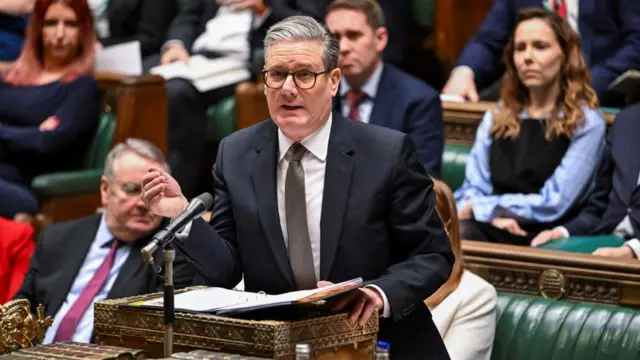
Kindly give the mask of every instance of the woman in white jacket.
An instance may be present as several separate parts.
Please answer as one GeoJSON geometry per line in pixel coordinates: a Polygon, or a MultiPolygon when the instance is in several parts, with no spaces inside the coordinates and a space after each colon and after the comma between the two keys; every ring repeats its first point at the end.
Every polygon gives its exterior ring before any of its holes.
{"type": "Polygon", "coordinates": [[[459,224],[455,202],[450,188],[442,182],[435,180],[436,208],[450,239],[452,250],[455,256],[455,264],[449,280],[436,292],[425,301],[432,313],[434,321],[445,343],[447,349],[452,360],[490,360],[496,325],[496,313],[497,293],[493,286],[478,276],[464,269],[463,253],[461,248],[459,224]]]}

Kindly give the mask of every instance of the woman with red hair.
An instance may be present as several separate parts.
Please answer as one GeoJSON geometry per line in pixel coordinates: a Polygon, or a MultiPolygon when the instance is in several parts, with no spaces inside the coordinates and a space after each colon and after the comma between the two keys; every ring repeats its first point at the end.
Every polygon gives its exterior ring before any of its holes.
{"type": "Polygon", "coordinates": [[[92,74],[94,63],[94,43],[96,39],[92,14],[85,0],[37,0],[29,20],[24,47],[18,59],[0,78],[0,216],[11,218],[18,212],[35,213],[38,209],[38,201],[29,189],[30,181],[39,174],[72,169],[79,166],[94,134],[98,121],[100,99],[98,85],[92,74]]]}

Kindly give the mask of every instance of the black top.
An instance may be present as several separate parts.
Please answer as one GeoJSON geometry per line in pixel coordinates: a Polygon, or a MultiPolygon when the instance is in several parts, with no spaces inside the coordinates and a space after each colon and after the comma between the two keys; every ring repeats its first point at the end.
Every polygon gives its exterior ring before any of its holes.
{"type": "Polygon", "coordinates": [[[522,121],[519,136],[515,139],[500,139],[494,138],[490,149],[489,164],[491,171],[491,181],[495,195],[520,193],[525,194],[538,193],[543,186],[547,179],[551,177],[555,170],[560,164],[570,144],[570,140],[567,136],[555,137],[550,140],[545,139],[545,129],[542,121],[535,119],[527,119],[522,121]]]}
{"type": "Polygon", "coordinates": [[[100,96],[97,82],[92,76],[83,76],[70,83],[62,83],[58,81],[43,85],[18,87],[9,85],[0,80],[0,178],[26,184],[33,177],[43,173],[68,170],[80,166],[97,128],[100,106],[100,96]],[[40,124],[51,116],[56,116],[60,122],[55,130],[43,131],[39,129],[40,124]]]}

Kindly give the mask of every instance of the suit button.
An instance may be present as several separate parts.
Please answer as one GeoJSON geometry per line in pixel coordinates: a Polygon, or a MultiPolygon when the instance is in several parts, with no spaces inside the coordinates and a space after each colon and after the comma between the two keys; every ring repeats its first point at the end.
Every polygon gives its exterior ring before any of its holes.
{"type": "Polygon", "coordinates": [[[632,208],[628,207],[630,208],[627,208],[627,213],[629,213],[629,215],[632,211],[632,208]]]}

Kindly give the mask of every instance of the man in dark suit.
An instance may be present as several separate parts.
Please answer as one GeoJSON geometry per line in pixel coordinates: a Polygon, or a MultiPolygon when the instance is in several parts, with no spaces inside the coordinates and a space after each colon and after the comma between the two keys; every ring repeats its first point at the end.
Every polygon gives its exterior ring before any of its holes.
{"type": "Polygon", "coordinates": [[[545,7],[559,12],[580,35],[582,51],[587,64],[591,68],[592,82],[601,102],[618,104],[618,99],[607,93],[607,88],[612,81],[629,69],[640,69],[640,1],[634,0],[579,0],[575,1],[563,0],[496,0],[479,30],[460,55],[457,66],[452,72],[443,93],[462,96],[474,101],[479,100],[478,91],[489,86],[503,75],[502,54],[505,46],[514,29],[520,9],[534,7],[545,7]]]}
{"type": "MultiPolygon", "coordinates": [[[[185,228],[188,237],[181,248],[198,268],[208,284],[231,288],[244,276],[245,290],[276,294],[317,287],[318,281],[338,282],[359,277],[371,284],[351,293],[344,301],[351,304],[351,320],[364,324],[377,309],[382,314],[380,338],[391,342],[391,357],[398,359],[448,359],[448,353],[423,301],[448,279],[454,262],[450,246],[435,208],[433,183],[419,162],[410,137],[397,131],[348,120],[332,110],[332,98],[337,93],[341,75],[338,65],[338,43],[324,27],[310,17],[299,16],[286,19],[270,28],[265,41],[265,92],[272,119],[234,133],[221,142],[213,171],[215,199],[210,225],[198,219],[185,228]]],[[[154,213],[175,218],[186,206],[187,202],[175,180],[161,170],[151,168],[143,180],[143,199],[154,213]]]]}
{"type": "Polygon", "coordinates": [[[640,208],[640,144],[637,139],[640,134],[640,103],[626,109],[618,114],[610,131],[606,149],[599,167],[596,188],[586,204],[577,217],[560,227],[542,232],[531,242],[534,247],[552,240],[571,236],[611,234],[615,234],[626,240],[623,246],[617,247],[607,247],[598,249],[593,253],[597,255],[624,258],[638,258],[640,253],[640,208]]]}
{"type": "MultiPolygon", "coordinates": [[[[102,215],[94,215],[75,220],[46,227],[40,234],[30,266],[21,288],[16,297],[29,299],[34,312],[37,304],[44,304],[47,315],[54,317],[54,325],[47,330],[44,342],[70,341],[87,342],[92,341],[94,316],[93,305],[96,301],[138,295],[157,291],[162,284],[161,278],[157,273],[162,267],[163,256],[159,253],[155,257],[159,262],[150,267],[144,263],[140,252],[161,224],[162,218],[149,212],[140,199],[141,181],[149,166],[156,166],[167,169],[162,152],[153,145],[143,140],[130,139],[126,142],[117,145],[109,154],[106,160],[104,174],[101,181],[101,194],[104,211],[102,215]]],[[[175,286],[179,288],[190,285],[195,274],[184,258],[178,256],[175,261],[175,286]]]]}
{"type": "Polygon", "coordinates": [[[416,146],[419,160],[429,173],[436,176],[440,174],[444,140],[441,102],[437,91],[426,84],[392,65],[382,60],[382,54],[387,44],[387,31],[384,25],[384,16],[380,7],[375,0],[336,0],[329,6],[325,20],[328,28],[338,39],[340,46],[339,64],[343,75],[334,109],[347,118],[386,127],[406,133],[410,136],[416,146]]]}
{"type": "Polygon", "coordinates": [[[143,59],[147,57],[158,53],[166,38],[167,31],[178,11],[178,0],[111,0],[98,2],[90,2],[95,18],[98,41],[105,47],[132,41],[139,41],[143,59]]]}
{"type": "MultiPolygon", "coordinates": [[[[320,19],[329,0],[271,0],[264,2],[260,0],[190,0],[186,9],[178,15],[168,32],[167,42],[164,46],[160,63],[164,65],[178,61],[189,62],[191,55],[203,55],[210,59],[231,54],[220,51],[230,45],[230,38],[235,39],[233,43],[243,42],[237,39],[238,33],[245,31],[248,35],[240,35],[243,41],[248,36],[248,44],[233,46],[233,53],[238,56],[245,56],[251,59],[250,54],[262,46],[262,41],[269,26],[280,20],[297,13],[307,14],[320,19]],[[232,18],[233,30],[220,21],[220,17],[231,17],[245,11],[251,12],[252,21],[241,21],[245,18],[232,18]],[[224,41],[207,41],[208,37],[215,36],[223,31],[231,31],[224,41]],[[220,26],[225,28],[214,28],[220,26]]],[[[169,148],[168,161],[186,195],[191,198],[196,195],[200,171],[203,164],[206,150],[206,138],[202,135],[206,133],[206,116],[208,107],[235,93],[235,83],[204,90],[196,88],[192,82],[181,78],[175,78],[167,82],[169,134],[169,148]]]]}

